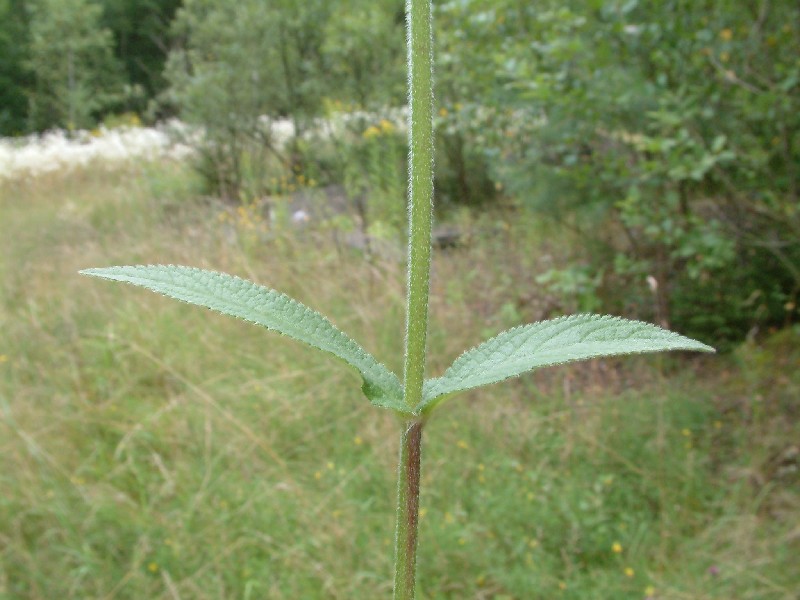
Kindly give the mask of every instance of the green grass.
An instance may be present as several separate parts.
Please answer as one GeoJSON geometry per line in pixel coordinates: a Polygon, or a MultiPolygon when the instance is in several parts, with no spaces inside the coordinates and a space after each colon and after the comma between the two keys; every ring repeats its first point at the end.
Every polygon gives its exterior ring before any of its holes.
{"type": "MultiPolygon", "coordinates": [[[[405,280],[402,264],[368,263],[325,231],[270,232],[218,217],[223,207],[199,198],[192,177],[176,166],[114,173],[78,173],[0,188],[0,599],[382,598],[391,594],[397,424],[387,412],[373,410],[360,395],[358,378],[339,363],[257,328],[136,290],[78,277],[80,268],[127,263],[172,262],[225,270],[285,291],[325,313],[396,371],[401,364],[405,280]]],[[[640,599],[653,589],[657,599],[797,599],[800,581],[796,558],[800,550],[800,500],[797,451],[800,388],[798,334],[789,330],[725,358],[638,358],[550,370],[463,397],[427,427],[424,452],[419,582],[420,598],[573,599],[640,599]]],[[[468,247],[436,255],[432,283],[431,375],[437,374],[461,351],[504,327],[543,316],[546,302],[534,293],[538,251],[553,253],[571,240],[526,222],[522,215],[498,213],[468,219],[477,232],[468,247]],[[497,270],[485,266],[509,248],[525,249],[497,270]]]]}

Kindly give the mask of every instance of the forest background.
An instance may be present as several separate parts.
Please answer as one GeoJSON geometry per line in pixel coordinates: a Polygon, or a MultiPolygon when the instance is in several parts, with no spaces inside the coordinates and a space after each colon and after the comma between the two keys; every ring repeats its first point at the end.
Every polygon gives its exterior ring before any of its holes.
{"type": "MultiPolygon", "coordinates": [[[[150,330],[140,331],[136,314],[157,302],[96,290],[63,274],[99,264],[172,260],[243,273],[289,291],[353,325],[392,365],[401,302],[406,173],[404,3],[400,0],[0,0],[0,133],[4,147],[22,147],[52,129],[77,142],[171,122],[193,152],[188,159],[4,180],[0,163],[1,316],[0,395],[6,428],[2,509],[0,597],[255,597],[371,597],[384,585],[383,511],[391,502],[391,461],[383,421],[335,404],[348,394],[333,366],[298,374],[284,362],[256,367],[257,341],[237,329],[234,343],[207,331],[199,344],[167,342],[185,328],[204,328],[180,308],[158,313],[150,330]],[[334,393],[314,397],[350,439],[323,465],[316,462],[314,403],[294,414],[279,403],[321,373],[332,379],[334,393]],[[248,373],[256,388],[208,377],[221,347],[228,373],[248,373]],[[287,524],[260,513],[248,497],[282,509],[287,524]],[[134,341],[127,343],[108,324],[114,314],[134,341]],[[247,459],[261,465],[263,477],[238,468],[247,459]],[[337,278],[356,294],[354,301],[333,290],[337,278]],[[242,440],[214,437],[210,431],[236,431],[242,440]],[[313,273],[319,287],[310,290],[299,273],[313,273]],[[203,398],[200,408],[184,406],[186,394],[203,398]],[[37,564],[43,561],[62,575],[55,580],[37,564]],[[95,294],[91,311],[74,298],[95,294]],[[365,446],[380,448],[376,458],[364,458],[365,446]],[[183,446],[160,441],[201,437],[183,446]],[[255,409],[265,393],[269,412],[255,409]],[[48,419],[59,413],[58,435],[48,419]]],[[[431,344],[445,356],[507,326],[574,312],[605,312],[658,323],[721,349],[721,359],[639,359],[559,372],[503,393],[475,394],[468,403],[486,412],[458,413],[430,441],[480,458],[477,466],[431,464],[430,473],[471,498],[458,500],[444,493],[423,498],[432,546],[442,554],[421,567],[421,588],[433,597],[797,598],[798,445],[800,237],[800,5],[789,0],[454,0],[436,3],[436,235],[432,319],[460,332],[451,339],[432,333],[431,344]],[[499,500],[488,499],[484,467],[498,463],[499,500]]]]}

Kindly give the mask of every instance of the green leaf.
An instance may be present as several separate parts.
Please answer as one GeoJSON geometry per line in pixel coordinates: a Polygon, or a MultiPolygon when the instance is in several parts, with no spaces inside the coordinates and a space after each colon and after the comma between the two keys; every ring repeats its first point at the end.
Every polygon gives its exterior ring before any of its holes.
{"type": "Polygon", "coordinates": [[[133,284],[185,302],[209,308],[218,312],[252,322],[334,355],[358,370],[363,379],[362,391],[373,404],[405,413],[409,413],[403,402],[402,387],[397,377],[352,339],[338,329],[324,316],[284,294],[237,277],[217,272],[182,266],[147,265],[143,266],[122,266],[82,270],[82,274],[133,284]]]}
{"type": "Polygon", "coordinates": [[[574,315],[517,327],[504,332],[461,355],[447,370],[442,377],[426,380],[423,394],[423,400],[414,411],[419,414],[427,414],[447,397],[461,391],[499,382],[537,368],[605,356],[674,350],[687,350],[714,352],[713,348],[696,341],[647,323],[608,316],[588,315],[574,315]]]}

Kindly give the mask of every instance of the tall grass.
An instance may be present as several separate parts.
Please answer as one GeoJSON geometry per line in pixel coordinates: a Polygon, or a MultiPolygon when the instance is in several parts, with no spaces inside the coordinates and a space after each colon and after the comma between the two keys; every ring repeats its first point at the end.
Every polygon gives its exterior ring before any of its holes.
{"type": "MultiPolygon", "coordinates": [[[[276,287],[325,312],[395,371],[400,371],[405,279],[402,265],[386,260],[367,261],[322,228],[259,232],[218,218],[222,207],[198,197],[192,176],[176,164],[100,173],[81,171],[5,185],[0,194],[0,599],[91,598],[376,598],[389,596],[396,425],[389,414],[368,409],[349,370],[307,349],[242,324],[129,289],[97,285],[74,274],[81,267],[126,262],[173,262],[224,270],[276,287]]],[[[789,330],[762,347],[748,347],[714,364],[691,358],[695,374],[673,375],[674,358],[647,358],[554,370],[462,398],[428,430],[421,508],[419,595],[423,598],[527,598],[794,599],[800,586],[796,560],[800,548],[797,449],[800,387],[797,335],[789,330]]],[[[527,284],[543,266],[527,257],[558,254],[570,238],[552,230],[533,253],[533,225],[522,215],[500,211],[479,217],[463,215],[461,224],[474,232],[465,247],[439,254],[433,264],[430,353],[446,362],[493,331],[544,316],[548,300],[531,296],[527,284]],[[513,258],[490,270],[493,256],[511,250],[513,258]]]]}

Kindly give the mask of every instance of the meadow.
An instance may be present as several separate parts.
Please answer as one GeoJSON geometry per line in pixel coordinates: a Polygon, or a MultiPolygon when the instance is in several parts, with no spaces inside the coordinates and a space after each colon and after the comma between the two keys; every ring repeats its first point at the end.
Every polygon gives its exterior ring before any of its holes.
{"type": "MultiPolygon", "coordinates": [[[[366,256],[343,242],[337,224],[272,222],[247,205],[237,209],[202,194],[199,180],[184,163],[133,161],[112,169],[80,168],[0,181],[0,599],[138,599],[383,598],[391,594],[397,423],[389,412],[373,410],[360,395],[358,378],[337,362],[257,328],[139,291],[78,276],[79,269],[116,264],[177,263],[225,271],[280,289],[328,315],[394,371],[401,369],[405,281],[404,266],[389,254],[366,256]]],[[[423,461],[418,594],[421,598],[727,600],[800,599],[800,448],[800,331],[781,330],[719,356],[674,355],[628,358],[544,371],[464,396],[427,427],[423,461]]],[[[534,278],[578,242],[568,231],[560,231],[511,205],[453,215],[466,235],[458,246],[434,253],[429,374],[438,375],[460,351],[509,326],[547,317],[551,299],[539,292],[534,278]]]]}

